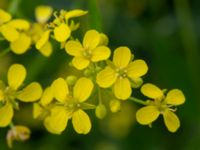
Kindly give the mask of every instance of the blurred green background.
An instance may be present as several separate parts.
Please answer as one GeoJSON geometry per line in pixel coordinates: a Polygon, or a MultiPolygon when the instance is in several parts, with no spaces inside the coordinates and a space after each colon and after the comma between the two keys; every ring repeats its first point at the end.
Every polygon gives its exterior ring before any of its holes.
{"type": "MultiPolygon", "coordinates": [[[[131,48],[136,58],[145,59],[149,66],[149,71],[143,80],[146,82],[151,82],[163,88],[178,88],[182,89],[186,97],[186,103],[178,108],[177,113],[181,121],[181,128],[174,134],[168,132],[165,127],[161,117],[154,123],[152,129],[147,126],[142,126],[135,122],[135,110],[141,106],[131,103],[125,102],[121,113],[107,116],[104,120],[97,120],[92,111],[90,114],[93,125],[91,132],[87,135],[79,135],[71,128],[71,122],[65,132],[61,135],[52,135],[45,130],[41,123],[32,119],[31,106],[22,104],[27,107],[16,114],[15,122],[32,127],[32,135],[30,140],[24,143],[15,143],[13,149],[20,150],[135,150],[200,150],[200,93],[200,76],[200,58],[199,44],[200,38],[200,1],[196,0],[13,0],[17,10],[14,10],[14,16],[31,19],[34,22],[34,10],[37,5],[51,5],[55,10],[64,9],[73,9],[78,8],[90,11],[88,15],[78,19],[81,23],[81,27],[74,33],[74,37],[83,37],[85,31],[92,28],[98,30],[107,34],[110,40],[109,45],[113,50],[119,46],[127,46],[131,48]]],[[[19,56],[10,53],[4,57],[0,58],[0,72],[1,76],[5,77],[8,66],[12,63],[21,63],[25,65],[28,71],[28,78],[26,82],[35,80],[40,82],[44,87],[50,84],[54,78],[65,75],[75,70],[67,66],[71,58],[63,51],[59,49],[59,44],[54,42],[54,54],[49,58],[45,58],[35,50],[31,50],[26,54],[19,56]]],[[[5,137],[7,129],[0,129],[0,150],[4,150],[8,149],[6,143],[5,137]]],[[[0,0],[0,7],[4,9],[8,9],[10,4],[13,4],[11,0],[0,0]]],[[[132,93],[140,97],[138,90],[132,93]]]]}

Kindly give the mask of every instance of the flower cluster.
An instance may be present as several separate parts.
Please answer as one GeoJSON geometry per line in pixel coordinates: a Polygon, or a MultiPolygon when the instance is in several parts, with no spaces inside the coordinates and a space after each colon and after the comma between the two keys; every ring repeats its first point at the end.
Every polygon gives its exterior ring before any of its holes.
{"type": "Polygon", "coordinates": [[[143,125],[151,125],[158,118],[160,114],[163,116],[165,125],[170,132],[175,132],[180,126],[180,122],[178,118],[175,114],[176,106],[183,104],[185,100],[184,94],[178,89],[171,90],[167,93],[154,85],[149,83],[143,84],[143,76],[147,74],[148,70],[147,64],[144,60],[135,58],[132,50],[125,46],[121,46],[113,50],[108,46],[109,38],[104,34],[92,29],[87,31],[84,36],[82,41],[72,37],[72,32],[79,28],[79,23],[75,23],[71,18],[84,16],[88,12],[79,9],[70,11],[62,10],[54,13],[52,8],[48,6],[40,6],[35,9],[36,22],[33,23],[23,19],[13,19],[9,13],[0,8],[0,35],[4,40],[9,42],[11,51],[17,54],[23,54],[33,45],[43,55],[47,57],[52,54],[53,48],[50,39],[57,41],[65,50],[66,54],[73,57],[71,63],[73,67],[80,71],[82,76],[78,77],[73,75],[67,76],[65,79],[60,77],[56,79],[47,87],[43,90],[39,83],[33,82],[24,87],[23,83],[27,74],[24,66],[20,64],[14,64],[9,67],[7,75],[8,84],[0,80],[0,127],[11,127],[7,137],[10,147],[13,140],[25,140],[29,138],[30,131],[27,127],[14,125],[12,120],[15,110],[19,110],[19,101],[24,102],[29,102],[33,103],[33,118],[42,120],[45,127],[50,133],[57,134],[61,134],[66,128],[69,120],[72,120],[72,124],[75,131],[79,134],[86,134],[91,131],[92,125],[90,118],[86,111],[94,110],[97,118],[103,119],[109,111],[115,113],[121,109],[121,103],[127,100],[136,102],[145,106],[136,112],[136,118],[139,123],[143,125]],[[150,98],[146,101],[133,97],[134,90],[141,88],[141,93],[150,98]],[[49,21],[53,13],[54,18],[49,21]],[[112,55],[112,60],[109,59],[112,55]]]}

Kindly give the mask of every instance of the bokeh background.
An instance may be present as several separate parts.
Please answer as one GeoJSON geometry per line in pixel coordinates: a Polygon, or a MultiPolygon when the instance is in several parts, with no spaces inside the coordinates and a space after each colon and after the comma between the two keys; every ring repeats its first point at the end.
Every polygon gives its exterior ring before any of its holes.
{"type": "MultiPolygon", "coordinates": [[[[181,121],[181,128],[174,134],[168,132],[165,127],[161,117],[154,123],[152,128],[139,125],[135,120],[135,112],[140,106],[129,102],[125,102],[120,113],[112,115],[110,114],[104,119],[99,121],[95,118],[94,113],[89,113],[92,117],[93,127],[91,131],[88,135],[77,135],[72,128],[71,122],[63,135],[53,135],[47,132],[42,125],[42,123],[32,119],[31,108],[33,106],[21,104],[26,107],[16,114],[14,122],[30,126],[32,130],[32,135],[30,140],[24,143],[15,143],[13,149],[20,150],[135,150],[200,150],[200,87],[200,58],[200,44],[200,1],[198,0],[0,0],[0,7],[4,9],[17,8],[12,10],[15,17],[26,18],[35,21],[34,12],[35,7],[39,5],[51,5],[55,10],[64,9],[73,9],[78,8],[90,11],[88,15],[78,19],[81,23],[81,27],[73,35],[77,37],[83,37],[84,33],[89,29],[96,29],[107,34],[110,40],[109,45],[113,50],[119,46],[127,46],[131,48],[136,58],[145,59],[149,66],[149,72],[144,79],[145,82],[151,82],[163,88],[179,88],[184,91],[186,98],[186,103],[178,108],[177,113],[181,121]]],[[[31,50],[26,54],[19,56],[10,53],[5,56],[0,58],[0,73],[1,77],[6,78],[6,71],[11,63],[21,63],[25,65],[28,71],[27,83],[34,80],[40,81],[44,87],[50,84],[52,80],[59,76],[65,76],[76,71],[67,66],[71,58],[63,51],[59,49],[58,43],[54,42],[54,54],[49,58],[45,58],[35,50],[31,50]]],[[[7,129],[0,128],[0,150],[8,150],[5,138],[7,129]]],[[[133,94],[142,98],[137,90],[133,94]]],[[[1,51],[5,45],[1,44],[1,51]]]]}

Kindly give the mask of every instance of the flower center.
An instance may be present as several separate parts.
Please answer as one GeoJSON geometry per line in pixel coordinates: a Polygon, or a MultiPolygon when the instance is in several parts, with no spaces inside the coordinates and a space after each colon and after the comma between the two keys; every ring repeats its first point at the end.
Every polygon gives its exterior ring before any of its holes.
{"type": "Polygon", "coordinates": [[[127,76],[127,70],[125,69],[118,68],[117,67],[116,72],[117,77],[122,78],[126,78],[127,76]]]}
{"type": "Polygon", "coordinates": [[[83,50],[82,54],[85,58],[90,59],[92,55],[92,54],[91,50],[83,50]]]}
{"type": "Polygon", "coordinates": [[[72,97],[68,100],[67,101],[65,105],[65,107],[69,110],[73,111],[79,109],[81,106],[80,102],[77,102],[79,101],[74,98],[72,97]]]}

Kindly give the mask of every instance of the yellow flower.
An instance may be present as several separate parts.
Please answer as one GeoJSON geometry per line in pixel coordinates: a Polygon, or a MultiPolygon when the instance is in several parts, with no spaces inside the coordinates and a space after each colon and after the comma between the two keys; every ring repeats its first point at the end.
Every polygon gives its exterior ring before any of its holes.
{"type": "Polygon", "coordinates": [[[86,33],[83,40],[83,45],[78,41],[68,41],[66,44],[65,49],[68,54],[74,56],[72,63],[77,69],[81,70],[86,68],[92,62],[96,62],[108,59],[111,53],[109,48],[105,46],[101,45],[99,45],[101,41],[101,34],[94,30],[90,30],[86,32],[86,33]]]}
{"type": "Polygon", "coordinates": [[[30,27],[30,23],[28,21],[21,19],[14,19],[8,22],[9,23],[4,24],[0,27],[0,31],[4,37],[4,38],[10,42],[10,46],[11,50],[12,51],[17,54],[22,54],[24,53],[30,48],[31,44],[31,39],[27,33],[30,27]]]}
{"type": "Polygon", "coordinates": [[[72,117],[72,123],[74,128],[77,133],[82,134],[87,134],[91,129],[91,122],[89,116],[83,111],[84,107],[90,106],[84,102],[89,98],[92,92],[93,88],[93,84],[91,80],[87,78],[81,77],[83,78],[78,79],[76,83],[73,88],[73,91],[70,91],[68,85],[64,79],[60,78],[59,78],[53,82],[51,87],[52,89],[53,94],[56,100],[58,101],[56,106],[52,108],[50,113],[51,113],[45,120],[44,124],[48,131],[55,134],[61,134],[65,129],[67,125],[68,120],[72,117]]]}
{"type": "Polygon", "coordinates": [[[149,100],[148,106],[146,106],[142,108],[137,111],[136,116],[138,122],[143,125],[147,125],[150,124],[157,119],[160,114],[163,115],[165,125],[170,132],[176,132],[177,130],[180,126],[180,122],[174,111],[171,107],[173,106],[177,106],[182,104],[185,102],[185,98],[184,95],[181,90],[177,89],[170,90],[165,96],[163,91],[153,84],[148,83],[144,85],[143,85],[141,89],[141,92],[146,96],[154,100],[149,100]]]}
{"type": "Polygon", "coordinates": [[[98,73],[97,76],[96,80],[98,85],[103,88],[113,87],[114,95],[119,99],[124,100],[128,99],[131,95],[132,91],[131,86],[131,82],[136,82],[139,78],[147,73],[148,68],[144,60],[139,60],[131,61],[132,59],[131,52],[129,48],[125,47],[119,47],[114,51],[113,62],[114,63],[109,63],[107,67],[98,73]]]}
{"type": "Polygon", "coordinates": [[[39,99],[42,93],[42,89],[40,85],[36,82],[33,82],[29,84],[29,85],[22,89],[20,87],[22,84],[26,76],[26,70],[23,65],[18,64],[14,64],[9,68],[8,73],[8,86],[6,86],[1,80],[0,83],[0,127],[4,127],[8,125],[11,121],[13,116],[13,108],[18,109],[18,104],[16,100],[14,99],[17,99],[23,102],[31,102],[35,101],[39,99]]]}

